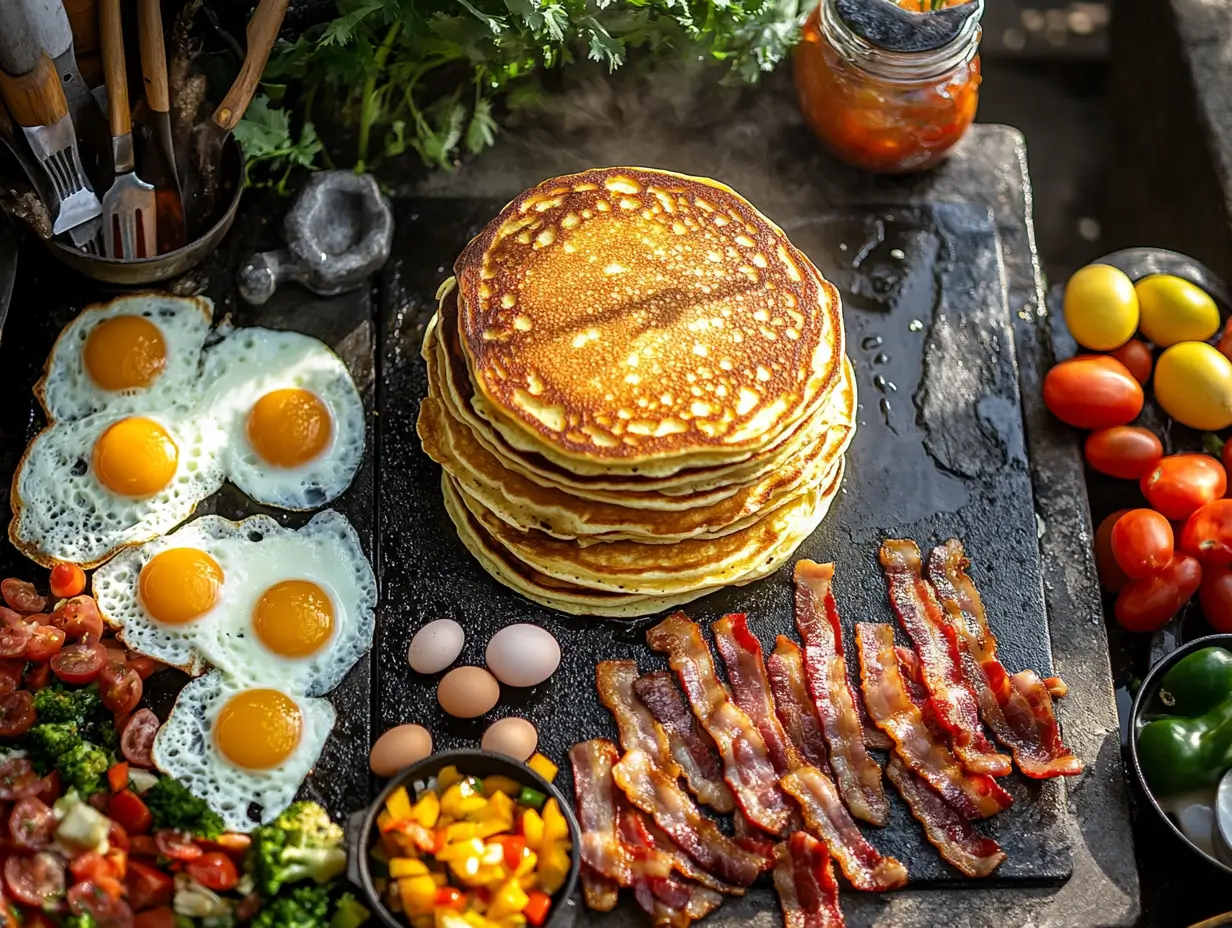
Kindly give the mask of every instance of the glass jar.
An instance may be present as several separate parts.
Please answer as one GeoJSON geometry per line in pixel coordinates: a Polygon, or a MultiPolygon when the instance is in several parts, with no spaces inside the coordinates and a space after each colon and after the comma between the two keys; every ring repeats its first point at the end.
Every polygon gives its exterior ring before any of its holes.
{"type": "Polygon", "coordinates": [[[876,46],[840,17],[837,0],[822,0],[805,23],[801,42],[794,55],[794,74],[800,109],[816,135],[841,159],[860,168],[881,173],[902,173],[928,169],[940,162],[974,120],[981,77],[978,48],[981,32],[978,13],[966,19],[955,36],[939,47],[923,51],[898,51],[876,46]]]}

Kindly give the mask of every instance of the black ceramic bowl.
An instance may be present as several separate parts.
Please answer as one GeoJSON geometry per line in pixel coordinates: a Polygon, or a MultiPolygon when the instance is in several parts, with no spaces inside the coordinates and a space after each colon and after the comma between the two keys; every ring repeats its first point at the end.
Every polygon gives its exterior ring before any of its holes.
{"type": "Polygon", "coordinates": [[[375,839],[376,819],[389,796],[400,786],[405,786],[412,797],[432,777],[445,767],[453,765],[463,774],[481,777],[502,775],[556,799],[567,822],[572,847],[570,872],[564,884],[554,897],[551,912],[543,928],[572,928],[577,918],[579,903],[576,892],[580,866],[580,830],[571,806],[559,790],[531,768],[506,756],[481,750],[469,749],[437,753],[403,770],[392,778],[370,806],[352,815],[347,828],[349,858],[348,877],[367,896],[367,903],[380,923],[388,928],[409,928],[409,921],[400,918],[389,911],[374,886],[371,872],[369,851],[375,839]]]}
{"type": "Polygon", "coordinates": [[[1216,646],[1232,651],[1232,634],[1215,634],[1192,640],[1165,657],[1149,671],[1137,693],[1131,711],[1129,741],[1133,773],[1144,799],[1179,841],[1212,865],[1231,875],[1232,868],[1196,845],[1183,833],[1176,823],[1164,810],[1151,791],[1140,765],[1138,753],[1138,733],[1153,715],[1166,713],[1166,709],[1157,698],[1163,676],[1181,659],[1194,652],[1207,647],[1216,646]]]}

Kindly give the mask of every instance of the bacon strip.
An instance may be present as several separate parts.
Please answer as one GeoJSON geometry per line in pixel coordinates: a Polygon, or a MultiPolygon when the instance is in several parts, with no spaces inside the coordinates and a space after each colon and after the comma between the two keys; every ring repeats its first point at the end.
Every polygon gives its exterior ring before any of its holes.
{"type": "Polygon", "coordinates": [[[634,685],[639,675],[635,660],[600,662],[596,669],[597,688],[601,700],[611,712],[617,723],[621,745],[625,751],[642,750],[670,776],[677,777],[682,773],[672,755],[667,733],[635,693],[634,685]]]}
{"type": "Polygon", "coordinates": [[[895,741],[897,753],[912,770],[924,779],[959,813],[970,819],[986,818],[1008,807],[1013,798],[988,775],[964,771],[951,752],[926,723],[919,707],[911,698],[901,672],[892,627],[884,624],[856,623],[856,634],[865,696],[872,719],[895,741]]]}
{"type": "Polygon", "coordinates": [[[795,619],[803,644],[807,683],[829,748],[829,760],[838,788],[852,815],[876,825],[885,825],[888,820],[888,807],[879,767],[867,751],[861,719],[850,686],[843,650],[841,626],[832,589],[833,566],[802,559],[795,565],[795,619]]]}
{"type": "Polygon", "coordinates": [[[742,810],[754,824],[773,835],[781,833],[792,811],[777,783],[778,779],[765,742],[750,718],[730,697],[717,676],[711,654],[698,626],[678,611],[648,631],[647,642],[652,649],[665,652],[697,719],[716,744],[724,763],[724,776],[742,810]]]}
{"type": "Polygon", "coordinates": [[[619,884],[615,881],[596,872],[584,863],[579,871],[586,905],[594,911],[607,912],[611,911],[618,902],[619,894],[619,884]]]}
{"type": "Polygon", "coordinates": [[[624,803],[618,814],[620,838],[627,854],[636,862],[632,878],[634,898],[656,925],[665,925],[674,928],[686,928],[693,921],[704,917],[721,903],[721,895],[696,883],[671,876],[670,860],[656,845],[653,839],[643,826],[639,813],[624,803]],[[657,875],[665,866],[668,870],[668,876],[657,875]]]}
{"type": "MultiPolygon", "coordinates": [[[[615,744],[603,739],[594,739],[574,745],[569,754],[574,776],[575,801],[581,837],[581,856],[585,866],[599,876],[623,886],[632,886],[633,862],[623,846],[618,833],[618,809],[612,771],[620,756],[615,744]]],[[[665,865],[658,875],[667,877],[671,867],[665,865]]],[[[597,883],[596,892],[607,888],[597,883]]]]}
{"type": "Polygon", "coordinates": [[[648,815],[639,809],[633,809],[631,813],[638,818],[639,825],[657,849],[670,859],[673,869],[682,876],[724,895],[741,896],[745,895],[745,889],[725,883],[704,870],[677,845],[671,839],[648,815]]]}
{"type": "Polygon", "coordinates": [[[919,550],[913,541],[889,539],[880,548],[880,560],[888,583],[891,605],[920,657],[924,681],[936,710],[939,722],[950,734],[955,753],[966,768],[972,772],[997,776],[1008,774],[1012,769],[1009,758],[999,753],[983,732],[976,698],[963,671],[956,634],[939,603],[932,587],[922,576],[919,550]]]}
{"type": "Polygon", "coordinates": [[[789,840],[778,845],[775,849],[774,881],[782,909],[785,928],[843,928],[845,923],[839,904],[837,884],[834,875],[831,857],[825,845],[804,832],[795,832],[789,840]]]}
{"type": "Polygon", "coordinates": [[[750,717],[763,739],[776,773],[781,776],[801,765],[801,759],[778,717],[760,642],[748,627],[746,614],[727,614],[711,626],[716,646],[723,659],[735,702],[750,717]]]}
{"type": "Polygon", "coordinates": [[[647,755],[640,751],[629,751],[612,769],[612,778],[634,806],[649,814],[680,848],[702,867],[723,882],[743,887],[751,885],[762,871],[769,867],[769,861],[747,850],[722,833],[713,822],[702,813],[678,784],[655,766],[647,755]]]}
{"type": "MultiPolygon", "coordinates": [[[[1024,681],[1023,691],[1008,681],[1008,673],[997,657],[997,642],[989,626],[981,598],[967,571],[969,564],[961,543],[953,539],[931,551],[928,562],[928,575],[956,633],[968,679],[978,696],[981,716],[1001,742],[1010,748],[1019,767],[1026,775],[1035,778],[1076,775],[1082,772],[1084,765],[1061,741],[1048,687],[1044,688],[1047,701],[1040,697],[1031,680],[1024,681]]],[[[1064,691],[1064,683],[1058,680],[1060,691],[1064,691]]]]}
{"type": "Polygon", "coordinates": [[[790,773],[781,780],[783,788],[798,801],[810,832],[822,839],[837,860],[849,882],[857,889],[868,891],[882,891],[901,887],[907,883],[907,869],[893,856],[883,856],[869,844],[843,805],[833,782],[818,769],[806,766],[790,773]]]}
{"type": "Polygon", "coordinates": [[[966,876],[976,878],[990,876],[1007,857],[995,841],[980,834],[947,802],[925,781],[913,772],[895,755],[886,767],[887,776],[905,800],[912,814],[923,827],[927,838],[937,849],[942,857],[966,876]]]}
{"type": "Polygon", "coordinates": [[[682,771],[689,788],[701,802],[720,813],[731,813],[735,807],[734,797],[722,777],[722,764],[712,741],[699,728],[696,720],[681,696],[669,671],[657,671],[640,677],[633,685],[634,692],[642,701],[667,733],[672,754],[682,771]]]}
{"type": "Polygon", "coordinates": [[[804,763],[830,773],[828,755],[819,717],[807,689],[801,650],[797,644],[785,636],[779,635],[776,640],[776,647],[767,660],[767,672],[779,720],[804,763]]]}

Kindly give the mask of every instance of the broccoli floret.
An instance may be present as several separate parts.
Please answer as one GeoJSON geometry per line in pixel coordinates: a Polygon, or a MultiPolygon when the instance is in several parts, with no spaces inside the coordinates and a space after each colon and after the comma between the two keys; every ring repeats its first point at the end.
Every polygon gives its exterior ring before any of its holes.
{"type": "Polygon", "coordinates": [[[70,689],[59,683],[55,683],[35,693],[35,707],[38,723],[75,723],[82,738],[105,748],[113,753],[118,748],[119,736],[115,728],[114,717],[102,703],[96,684],[77,689],[70,689]]]}
{"type": "Polygon", "coordinates": [[[87,913],[83,913],[79,915],[67,915],[61,923],[62,928],[97,928],[97,923],[93,916],[87,913]]]}
{"type": "Polygon", "coordinates": [[[343,846],[343,830],[330,819],[327,812],[316,803],[299,802],[293,804],[271,823],[254,830],[248,862],[258,891],[265,899],[275,896],[284,884],[309,879],[324,884],[341,874],[346,869],[346,852],[343,846]]]}
{"type": "Polygon", "coordinates": [[[358,928],[367,922],[371,915],[370,911],[357,900],[353,894],[348,892],[342,894],[336,902],[333,915],[330,922],[329,928],[358,928]]]}
{"type": "Polygon", "coordinates": [[[87,796],[106,788],[105,776],[112,763],[112,755],[102,747],[85,741],[81,741],[56,759],[56,767],[60,770],[65,786],[76,788],[81,795],[87,796]]]}
{"type": "Polygon", "coordinates": [[[172,777],[163,777],[143,794],[142,798],[151,813],[156,827],[172,829],[208,839],[216,838],[224,829],[224,823],[221,817],[210,809],[206,803],[191,794],[185,787],[172,777]]]}
{"type": "Polygon", "coordinates": [[[40,723],[30,728],[26,733],[23,740],[23,746],[29,753],[34,763],[42,773],[49,767],[54,766],[58,758],[66,754],[82,742],[76,723],[71,721],[40,723]]]}
{"type": "Polygon", "coordinates": [[[328,886],[310,885],[296,887],[266,903],[251,923],[251,928],[329,928],[330,908],[330,891],[328,886]]]}

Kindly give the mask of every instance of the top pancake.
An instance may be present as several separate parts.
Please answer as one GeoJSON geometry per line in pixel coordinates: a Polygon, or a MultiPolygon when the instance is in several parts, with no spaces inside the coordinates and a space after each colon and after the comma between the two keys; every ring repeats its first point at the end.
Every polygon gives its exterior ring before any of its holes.
{"type": "Polygon", "coordinates": [[[731,189],[712,181],[640,168],[608,168],[549,180],[515,198],[468,246],[457,261],[459,332],[473,385],[494,419],[506,419],[526,435],[525,450],[546,449],[568,460],[626,468],[669,459],[696,467],[742,459],[768,446],[816,408],[838,374],[843,351],[839,298],[779,229],[731,189]]]}

